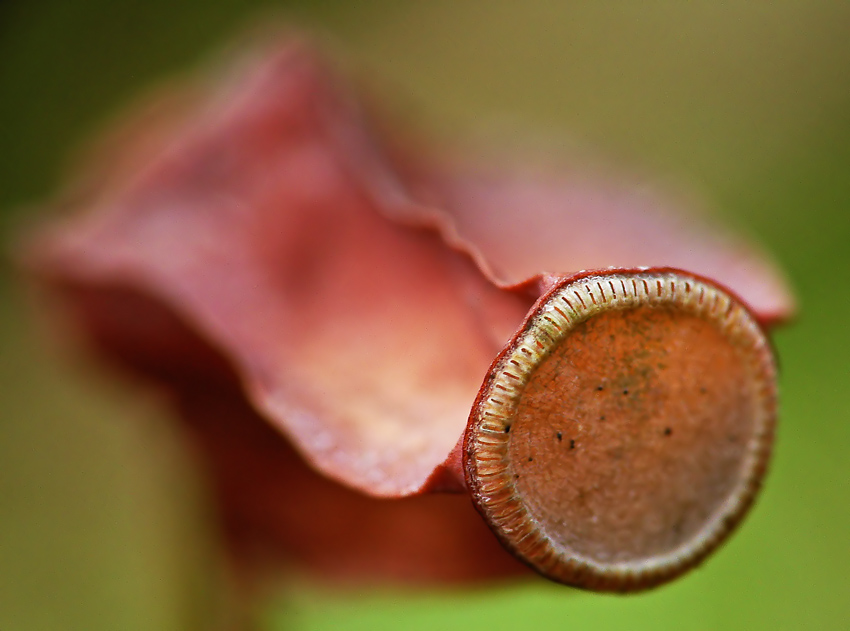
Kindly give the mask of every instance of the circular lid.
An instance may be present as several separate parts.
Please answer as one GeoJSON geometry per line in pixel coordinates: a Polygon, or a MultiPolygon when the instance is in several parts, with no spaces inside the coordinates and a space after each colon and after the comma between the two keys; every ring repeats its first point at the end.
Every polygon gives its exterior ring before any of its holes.
{"type": "Polygon", "coordinates": [[[551,579],[589,589],[617,591],[641,590],[671,579],[701,561],[732,531],[752,502],[767,467],[776,416],[775,364],[769,343],[755,319],[739,301],[708,281],[678,271],[594,272],[562,282],[541,299],[516,336],[495,361],[474,405],[465,436],[464,468],[475,505],[504,544],[531,567],[551,579]]]}

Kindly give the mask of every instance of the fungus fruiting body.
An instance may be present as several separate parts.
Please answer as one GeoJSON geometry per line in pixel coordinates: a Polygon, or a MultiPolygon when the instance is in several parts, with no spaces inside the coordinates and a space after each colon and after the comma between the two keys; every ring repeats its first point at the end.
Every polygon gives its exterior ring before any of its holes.
{"type": "Polygon", "coordinates": [[[272,49],[213,87],[194,112],[137,119],[115,136],[62,205],[76,207],[79,215],[40,232],[26,247],[25,265],[55,296],[93,349],[130,372],[168,392],[208,471],[231,548],[240,559],[258,549],[277,551],[331,574],[456,580],[514,575],[523,567],[500,549],[475,512],[476,507],[506,548],[546,577],[587,588],[624,591],[658,585],[697,563],[725,537],[747,509],[764,474],[775,417],[775,366],[762,328],[787,318],[794,306],[780,273],[755,249],[700,222],[678,219],[664,204],[609,179],[508,164],[473,168],[395,145],[377,133],[342,82],[309,46],[297,44],[272,49]],[[443,492],[469,494],[439,501],[423,496],[443,492]]]}

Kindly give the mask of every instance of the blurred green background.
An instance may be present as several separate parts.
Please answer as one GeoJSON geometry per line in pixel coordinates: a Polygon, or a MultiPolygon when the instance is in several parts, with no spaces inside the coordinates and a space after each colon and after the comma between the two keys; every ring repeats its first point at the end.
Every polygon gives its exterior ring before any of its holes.
{"type": "MultiPolygon", "coordinates": [[[[252,22],[271,15],[311,28],[350,58],[350,64],[437,135],[514,136],[614,164],[698,191],[728,223],[763,243],[780,261],[800,297],[800,320],[775,335],[782,366],[782,416],[776,456],[765,492],[741,531],[705,567],[658,591],[627,598],[581,594],[541,582],[471,591],[419,594],[362,588],[339,592],[295,577],[279,589],[260,623],[267,629],[645,629],[838,629],[850,626],[850,329],[847,325],[850,262],[850,3],[842,2],[515,2],[343,0],[276,4],[230,0],[117,2],[95,0],[22,2],[0,2],[0,202],[2,238],[8,244],[56,188],[70,153],[149,85],[196,67],[252,22]]],[[[174,630],[223,628],[221,561],[215,555],[204,492],[190,460],[159,406],[79,362],[69,362],[44,335],[20,281],[5,261],[0,272],[0,629],[174,630]]]]}

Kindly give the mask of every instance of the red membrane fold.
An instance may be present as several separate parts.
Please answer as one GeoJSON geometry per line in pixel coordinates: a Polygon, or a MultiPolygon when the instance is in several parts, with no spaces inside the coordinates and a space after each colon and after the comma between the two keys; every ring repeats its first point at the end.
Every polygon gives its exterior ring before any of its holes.
{"type": "MultiPolygon", "coordinates": [[[[233,549],[241,555],[274,550],[334,576],[400,576],[413,579],[468,580],[515,574],[523,567],[501,548],[470,503],[462,443],[478,393],[492,385],[498,360],[530,324],[553,293],[583,269],[678,268],[687,279],[704,279],[763,326],[789,318],[794,305],[780,274],[757,250],[695,220],[688,222],[656,201],[609,181],[520,166],[488,168],[440,164],[431,157],[401,162],[376,133],[351,92],[309,45],[295,43],[265,51],[216,84],[134,120],[106,141],[99,155],[61,203],[74,212],[42,230],[26,247],[26,266],[57,296],[96,352],[167,389],[206,461],[233,549]],[[424,496],[440,490],[461,495],[424,496]]],[[[555,572],[545,572],[559,581],[583,583],[555,572]]],[[[606,583],[600,589],[631,589],[606,583]]]]}

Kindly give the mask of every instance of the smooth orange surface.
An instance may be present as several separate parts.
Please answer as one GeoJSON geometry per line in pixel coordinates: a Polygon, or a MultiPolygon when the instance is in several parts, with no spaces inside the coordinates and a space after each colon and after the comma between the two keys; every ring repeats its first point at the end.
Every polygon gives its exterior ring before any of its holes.
{"type": "Polygon", "coordinates": [[[549,536],[587,558],[609,563],[629,561],[669,552],[696,535],[740,481],[745,453],[757,414],[753,380],[735,347],[709,321],[667,309],[643,308],[605,313],[579,324],[539,367],[524,391],[513,426],[509,453],[517,475],[517,491],[524,498],[530,513],[549,536]]]}

